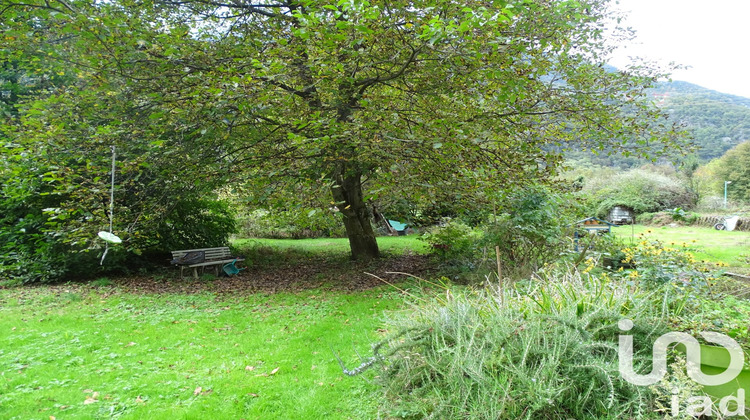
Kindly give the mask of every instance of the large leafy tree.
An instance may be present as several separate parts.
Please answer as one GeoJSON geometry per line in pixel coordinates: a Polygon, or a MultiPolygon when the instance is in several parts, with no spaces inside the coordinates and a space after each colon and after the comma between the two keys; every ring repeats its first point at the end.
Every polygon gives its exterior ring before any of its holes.
{"type": "Polygon", "coordinates": [[[103,244],[95,234],[109,226],[109,193],[111,145],[116,147],[115,233],[125,239],[125,244],[109,254],[104,270],[137,267],[132,257],[123,265],[124,251],[139,255],[149,251],[225,245],[234,227],[234,220],[224,204],[215,200],[217,183],[212,179],[212,165],[202,164],[203,154],[213,152],[198,130],[184,128],[175,123],[170,130],[149,125],[149,116],[158,112],[153,104],[145,115],[139,111],[144,99],[131,90],[126,80],[96,71],[97,57],[88,46],[92,41],[81,31],[88,17],[72,4],[48,3],[2,8],[0,26],[9,45],[0,50],[0,77],[6,92],[0,127],[0,278],[10,277],[18,281],[53,281],[65,276],[96,273],[103,244]],[[164,138],[170,138],[169,147],[165,146],[164,138]]]}
{"type": "MultiPolygon", "coordinates": [[[[453,2],[444,0],[371,2],[360,0],[278,0],[264,1],[165,0],[89,2],[32,0],[17,4],[6,0],[0,12],[12,41],[33,52],[44,51],[46,64],[76,69],[80,84],[55,96],[73,102],[81,96],[107,105],[90,105],[81,116],[64,109],[47,113],[25,127],[43,137],[49,120],[63,136],[73,121],[96,133],[131,139],[128,144],[179,151],[183,162],[216,186],[240,174],[251,180],[256,191],[293,184],[314,191],[326,190],[341,213],[354,258],[376,258],[378,250],[365,201],[375,194],[407,189],[412,193],[459,188],[467,192],[516,187],[553,176],[560,159],[553,146],[574,143],[583,147],[639,153],[667,148],[674,137],[642,94],[657,75],[644,67],[625,72],[608,71],[603,65],[609,51],[603,25],[609,14],[606,0],[559,1],[519,0],[453,2]],[[44,22],[46,38],[29,36],[28,26],[44,22]]],[[[91,141],[82,131],[77,142],[91,141]]]]}
{"type": "Polygon", "coordinates": [[[730,198],[746,202],[750,202],[750,141],[745,141],[726,152],[723,156],[716,160],[717,164],[715,168],[716,177],[721,181],[721,186],[724,187],[724,182],[728,181],[732,183],[727,186],[727,194],[730,198]]]}

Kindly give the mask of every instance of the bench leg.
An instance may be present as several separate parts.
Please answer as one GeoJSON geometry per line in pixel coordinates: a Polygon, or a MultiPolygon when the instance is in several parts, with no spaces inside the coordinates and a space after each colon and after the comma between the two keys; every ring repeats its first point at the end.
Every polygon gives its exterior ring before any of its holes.
{"type": "Polygon", "coordinates": [[[198,270],[198,268],[196,267],[194,267],[193,270],[194,279],[199,279],[198,270]]]}

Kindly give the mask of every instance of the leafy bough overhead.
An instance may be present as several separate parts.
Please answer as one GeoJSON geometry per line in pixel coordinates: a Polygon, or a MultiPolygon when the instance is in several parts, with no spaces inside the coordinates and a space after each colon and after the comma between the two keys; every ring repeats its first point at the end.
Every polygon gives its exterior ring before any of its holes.
{"type": "MultiPolygon", "coordinates": [[[[244,181],[254,197],[267,197],[269,186],[305,186],[312,196],[325,187],[342,215],[354,258],[371,259],[379,254],[365,201],[375,194],[426,194],[435,188],[472,194],[488,189],[507,189],[552,177],[561,159],[548,147],[574,141],[588,148],[631,148],[640,154],[680,141],[643,97],[643,91],[659,74],[642,66],[627,72],[607,72],[603,66],[610,48],[603,35],[605,21],[612,17],[607,0],[547,1],[322,1],[217,2],[213,0],[77,2],[31,0],[22,5],[10,3],[0,10],[13,42],[29,51],[43,51],[46,66],[64,68],[77,76],[75,84],[51,96],[86,97],[119,102],[124,112],[108,116],[108,107],[90,107],[82,116],[64,112],[39,116],[65,126],[72,120],[96,130],[115,125],[124,133],[136,131],[154,147],[174,148],[188,168],[199,168],[209,185],[219,186],[228,179],[244,181]],[[28,36],[28,26],[41,23],[49,37],[28,36]]],[[[83,134],[74,141],[91,141],[83,134]]]]}

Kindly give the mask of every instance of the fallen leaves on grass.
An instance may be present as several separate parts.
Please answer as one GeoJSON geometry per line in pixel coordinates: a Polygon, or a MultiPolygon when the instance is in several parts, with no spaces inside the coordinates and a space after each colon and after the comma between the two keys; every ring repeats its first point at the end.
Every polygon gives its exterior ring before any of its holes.
{"type": "Polygon", "coordinates": [[[265,373],[254,375],[257,377],[269,377],[274,375],[278,372],[280,368],[279,367],[275,367],[270,373],[265,373]]]}
{"type": "MultiPolygon", "coordinates": [[[[127,277],[113,280],[113,286],[107,290],[110,294],[118,292],[151,294],[168,293],[184,293],[189,294],[209,291],[213,293],[239,295],[257,293],[297,292],[312,289],[327,289],[348,292],[361,291],[384,285],[382,281],[365,274],[365,272],[373,273],[387,281],[399,281],[405,277],[397,272],[403,272],[420,277],[429,277],[429,273],[433,272],[434,266],[427,255],[401,255],[368,262],[360,262],[346,261],[332,262],[322,257],[299,261],[284,262],[273,266],[253,266],[230,278],[220,277],[211,282],[195,282],[188,279],[179,279],[179,271],[174,279],[168,281],[158,280],[151,276],[127,277]]],[[[71,289],[71,285],[65,285],[66,291],[71,289]]],[[[181,320],[174,320],[173,324],[178,324],[181,320]]],[[[222,307],[224,311],[231,307],[222,307]]]]}
{"type": "Polygon", "coordinates": [[[83,403],[85,405],[93,404],[94,403],[98,402],[98,398],[99,394],[98,392],[93,392],[93,394],[89,396],[86,396],[86,398],[83,403]]]}
{"type": "Polygon", "coordinates": [[[214,391],[211,389],[204,390],[202,387],[198,386],[194,391],[193,394],[194,396],[210,394],[214,391]]]}

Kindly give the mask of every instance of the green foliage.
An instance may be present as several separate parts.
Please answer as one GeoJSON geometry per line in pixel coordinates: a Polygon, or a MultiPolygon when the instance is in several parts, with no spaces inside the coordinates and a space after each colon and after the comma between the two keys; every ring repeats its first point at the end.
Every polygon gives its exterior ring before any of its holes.
{"type": "Polygon", "coordinates": [[[671,217],[674,221],[679,222],[683,222],[689,225],[697,221],[700,216],[698,213],[692,212],[687,212],[683,209],[679,207],[672,209],[664,212],[671,217]]]}
{"type": "Polygon", "coordinates": [[[340,215],[330,210],[320,210],[307,208],[284,210],[272,208],[268,210],[263,209],[247,212],[237,218],[241,227],[239,233],[242,238],[274,238],[278,239],[289,238],[295,239],[325,237],[341,237],[346,234],[340,221],[340,215]]]}
{"type": "Polygon", "coordinates": [[[497,256],[494,251],[499,247],[501,263],[506,276],[522,278],[558,259],[565,247],[570,246],[564,235],[573,221],[574,210],[564,203],[570,197],[555,193],[545,188],[537,187],[514,192],[503,199],[503,208],[505,212],[497,217],[491,217],[489,222],[483,227],[485,234],[482,244],[488,248],[489,261],[494,261],[497,256]]]}
{"type": "Polygon", "coordinates": [[[431,229],[424,235],[424,239],[430,244],[435,254],[444,262],[471,270],[481,266],[495,271],[497,260],[496,247],[500,254],[500,260],[504,276],[521,278],[556,260],[568,243],[564,237],[564,232],[572,221],[572,213],[564,206],[562,196],[542,186],[534,186],[524,190],[514,192],[503,196],[500,207],[502,214],[487,216],[488,220],[477,228],[473,228],[459,221],[451,221],[443,226],[431,229]]]}
{"type": "Polygon", "coordinates": [[[208,199],[179,199],[183,192],[162,190],[161,203],[154,199],[142,200],[142,196],[154,191],[150,186],[160,183],[158,179],[149,182],[143,172],[130,179],[124,174],[116,196],[115,213],[115,233],[125,241],[122,245],[114,245],[108,254],[106,266],[99,265],[104,245],[97,237],[97,231],[107,229],[108,198],[104,188],[85,178],[85,171],[91,167],[91,162],[85,165],[57,169],[45,168],[34,168],[29,161],[19,159],[2,178],[0,212],[0,276],[22,283],[55,281],[74,276],[92,276],[104,272],[133,270],[150,262],[140,256],[145,253],[164,252],[171,250],[226,245],[230,234],[236,231],[233,216],[226,204],[208,199]],[[178,200],[173,203],[166,202],[171,198],[178,200]]]}
{"type": "Polygon", "coordinates": [[[626,206],[638,213],[655,212],[674,207],[691,208],[695,205],[697,197],[683,182],[675,177],[641,169],[636,169],[604,179],[593,180],[587,184],[584,191],[590,195],[592,210],[597,217],[604,218],[614,206],[626,206]]]}
{"type": "Polygon", "coordinates": [[[691,134],[697,147],[696,155],[702,160],[706,161],[719,157],[729,150],[750,137],[750,100],[743,98],[711,91],[683,82],[661,83],[657,92],[669,94],[662,105],[666,109],[670,109],[670,118],[684,125],[691,134]]]}
{"type": "Polygon", "coordinates": [[[631,282],[640,282],[643,286],[653,288],[661,288],[665,286],[677,291],[677,295],[682,296],[689,300],[694,300],[703,295],[713,296],[711,287],[721,276],[720,267],[727,265],[722,263],[708,263],[704,261],[698,261],[692,253],[688,243],[681,243],[671,242],[667,244],[662,241],[639,233],[639,242],[622,250],[625,255],[624,262],[634,264],[636,269],[632,271],[617,273],[631,282]]]}
{"type": "MultiPolygon", "coordinates": [[[[131,174],[135,178],[140,169],[148,180],[170,185],[165,190],[187,192],[172,202],[204,196],[235,176],[262,187],[270,185],[313,196],[324,190],[342,213],[354,256],[375,257],[378,252],[364,203],[380,196],[399,194],[428,195],[437,189],[471,196],[478,191],[508,190],[554,177],[561,158],[555,147],[567,141],[584,139],[581,146],[590,149],[624,150],[634,154],[664,153],[683,141],[642,92],[662,71],[642,66],[615,73],[603,68],[610,48],[603,23],[611,17],[607,1],[555,2],[517,0],[489,5],[483,1],[400,1],[383,3],[320,1],[282,2],[276,4],[124,1],[55,3],[33,0],[28,4],[14,4],[1,9],[6,48],[0,51],[0,61],[20,60],[23,67],[45,74],[72,74],[76,83],[50,91],[44,101],[19,109],[24,126],[13,138],[30,150],[65,139],[69,151],[96,144],[133,145],[131,174]],[[152,158],[154,173],[147,171],[148,159],[152,158]]],[[[75,187],[63,211],[92,211],[88,198],[99,199],[98,195],[75,187]]],[[[128,222],[163,214],[161,206],[148,206],[147,212],[135,207],[128,222]]],[[[65,188],[77,185],[74,178],[56,172],[65,188]]],[[[164,190],[131,192],[159,200],[164,190]]],[[[79,165],[96,159],[72,155],[79,165]]],[[[89,233],[92,229],[79,226],[77,232],[89,233]]]]}
{"type": "Polygon", "coordinates": [[[126,270],[136,268],[146,261],[139,256],[149,252],[226,243],[234,228],[227,206],[216,201],[213,191],[226,180],[213,165],[175,164],[187,160],[195,148],[207,147],[197,136],[183,133],[181,142],[166,148],[160,138],[164,133],[154,133],[144,121],[139,121],[132,130],[124,129],[120,119],[133,104],[114,100],[105,104],[98,102],[100,97],[82,92],[72,85],[66,90],[21,103],[21,119],[14,125],[2,126],[2,136],[8,139],[0,150],[0,237],[4,240],[0,250],[0,274],[22,282],[59,280],[69,275],[90,276],[108,270],[126,270]],[[109,251],[105,267],[98,264],[105,244],[97,238],[97,232],[109,229],[109,183],[111,151],[110,145],[116,145],[117,156],[114,204],[114,232],[125,241],[109,251]],[[99,116],[106,121],[84,118],[103,105],[99,116]],[[74,123],[65,121],[70,112],[82,117],[74,123]]]}
{"type": "Polygon", "coordinates": [[[723,194],[724,181],[729,181],[732,183],[727,186],[727,196],[732,199],[746,202],[750,202],[750,141],[745,141],[727,152],[722,157],[718,159],[719,164],[716,170],[716,175],[721,181],[721,191],[717,191],[717,193],[723,194]]]}
{"type": "Polygon", "coordinates": [[[673,220],[678,221],[684,221],[688,218],[688,213],[683,210],[682,208],[678,207],[675,208],[670,210],[666,210],[665,212],[672,217],[673,220]]]}
{"type": "Polygon", "coordinates": [[[24,150],[18,158],[6,161],[7,172],[0,172],[0,268],[0,276],[22,283],[56,281],[72,276],[90,276],[109,271],[134,269],[148,263],[139,256],[146,252],[224,245],[235,230],[233,217],[226,204],[214,200],[191,198],[182,191],[161,187],[163,178],[156,176],[149,180],[149,170],[127,165],[133,172],[122,170],[115,198],[115,231],[125,242],[121,245],[113,246],[107,257],[107,265],[100,266],[99,261],[105,244],[97,238],[97,231],[107,229],[108,204],[109,200],[101,170],[90,155],[69,150],[49,157],[52,161],[67,162],[67,167],[50,164],[39,166],[24,150]]]}
{"type": "Polygon", "coordinates": [[[684,248],[693,255],[695,260],[701,262],[710,262],[715,266],[727,267],[728,271],[750,274],[750,264],[744,263],[741,259],[741,255],[747,252],[747,244],[750,239],[750,232],[734,231],[730,236],[724,231],[718,231],[710,227],[693,226],[689,227],[674,227],[668,226],[657,228],[636,225],[628,228],[614,230],[615,234],[625,240],[631,247],[647,239],[659,239],[664,246],[684,248]],[[631,236],[632,231],[636,237],[631,236]]]}
{"type": "MultiPolygon", "coordinates": [[[[691,138],[694,146],[693,157],[700,162],[705,162],[722,156],[725,152],[750,138],[750,99],[714,91],[684,81],[671,81],[667,82],[659,82],[652,88],[648,90],[648,94],[662,108],[667,111],[670,120],[682,125],[691,138]]],[[[652,161],[651,160],[632,156],[626,156],[616,153],[604,153],[594,154],[573,149],[565,153],[567,158],[598,165],[626,169],[636,168],[652,161]]],[[[675,149],[670,157],[671,162],[680,159],[686,149],[675,149]]]]}
{"type": "Polygon", "coordinates": [[[685,218],[684,221],[686,224],[691,225],[695,224],[700,218],[702,216],[698,213],[694,212],[689,212],[685,218]]]}
{"type": "Polygon", "coordinates": [[[6,183],[0,193],[0,255],[0,278],[11,280],[17,283],[26,283],[36,281],[48,282],[60,279],[77,260],[70,258],[71,245],[64,244],[61,237],[50,232],[50,226],[58,222],[50,219],[50,215],[44,211],[57,203],[56,197],[48,193],[44,194],[49,189],[36,180],[33,172],[23,179],[27,182],[14,188],[6,183]],[[23,186],[29,189],[24,191],[23,186]]]}
{"type": "Polygon", "coordinates": [[[45,75],[40,75],[25,70],[22,64],[17,60],[4,60],[0,59],[0,121],[5,119],[16,118],[18,114],[17,106],[23,98],[31,95],[38,94],[45,89],[61,84],[65,79],[59,75],[55,74],[45,75]]]}
{"type": "Polygon", "coordinates": [[[718,331],[735,339],[746,349],[750,349],[750,332],[748,328],[748,320],[750,320],[750,302],[746,298],[734,296],[727,294],[721,294],[719,299],[711,299],[707,298],[693,301],[689,303],[689,309],[679,318],[682,328],[694,334],[698,334],[702,331],[718,331]]]}
{"type": "Polygon", "coordinates": [[[181,201],[175,204],[169,214],[156,228],[156,232],[149,238],[153,241],[148,248],[163,251],[215,247],[228,245],[230,235],[237,232],[237,228],[233,213],[226,202],[202,199],[187,201],[181,201]]]}
{"type": "Polygon", "coordinates": [[[377,207],[387,218],[406,221],[413,227],[424,227],[435,226],[448,219],[461,222],[473,226],[481,225],[492,212],[495,192],[488,192],[475,189],[474,185],[478,180],[467,177],[464,185],[453,186],[445,184],[431,185],[431,188],[411,188],[399,191],[394,194],[378,195],[377,207]]]}
{"type": "Polygon", "coordinates": [[[658,213],[648,212],[643,212],[645,213],[638,214],[636,217],[636,222],[640,224],[647,224],[653,221],[655,217],[658,213]]]}
{"type": "Polygon", "coordinates": [[[650,364],[650,343],[666,329],[666,315],[659,312],[653,296],[612,283],[571,275],[519,287],[515,292],[488,290],[462,293],[454,290],[447,291],[447,299],[421,304],[408,314],[388,321],[388,329],[407,336],[388,345],[385,355],[395,349],[390,357],[386,357],[379,378],[386,391],[385,413],[390,417],[407,418],[520,419],[559,418],[658,418],[652,411],[652,390],[627,383],[620,375],[617,361],[618,321],[624,317],[637,320],[632,333],[639,346],[635,356],[636,366],[650,364]]]}
{"type": "Polygon", "coordinates": [[[441,261],[456,265],[472,267],[476,262],[477,255],[481,245],[480,241],[483,235],[481,231],[473,228],[459,221],[448,221],[442,225],[430,229],[425,232],[421,238],[431,246],[433,252],[438,256],[441,261]]]}
{"type": "Polygon", "coordinates": [[[578,245],[579,253],[574,253],[574,264],[579,266],[585,259],[586,265],[585,272],[593,271],[596,261],[596,255],[598,255],[601,266],[608,270],[616,270],[622,267],[630,268],[630,264],[626,261],[626,256],[623,250],[626,246],[624,240],[612,233],[605,233],[589,234],[586,232],[579,232],[578,245]]]}
{"type": "Polygon", "coordinates": [[[715,159],[696,169],[693,180],[696,190],[701,198],[699,205],[700,208],[710,211],[715,211],[724,208],[723,201],[723,192],[724,182],[719,174],[721,163],[719,159],[715,159]]]}

